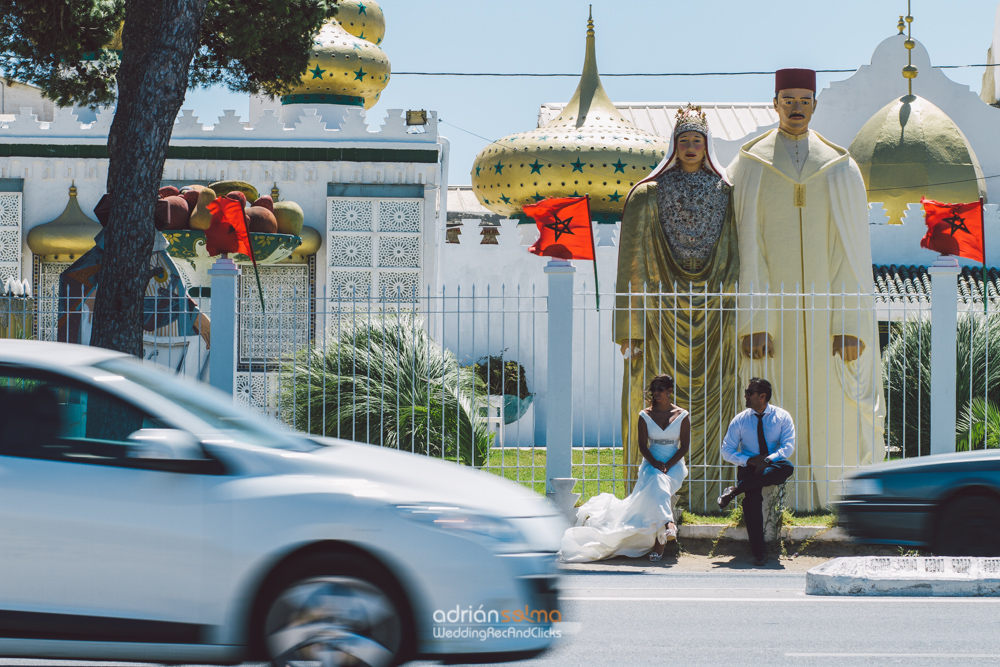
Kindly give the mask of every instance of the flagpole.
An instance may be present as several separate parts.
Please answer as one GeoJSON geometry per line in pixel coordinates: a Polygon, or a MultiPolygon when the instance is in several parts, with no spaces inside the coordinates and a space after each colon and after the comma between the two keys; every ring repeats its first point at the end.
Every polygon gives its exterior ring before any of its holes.
{"type": "Polygon", "coordinates": [[[985,196],[981,195],[979,199],[980,203],[981,228],[982,236],[983,255],[982,266],[983,295],[984,307],[984,316],[988,316],[988,291],[987,286],[986,247],[985,222],[985,196]]]}
{"type": "MultiPolygon", "coordinates": [[[[594,234],[593,221],[589,220],[592,250],[594,274],[595,278],[595,288],[596,310],[599,311],[600,307],[600,300],[598,274],[596,249],[595,245],[594,234]]],[[[593,217],[590,215],[589,192],[585,195],[587,202],[588,217],[593,217]]]]}

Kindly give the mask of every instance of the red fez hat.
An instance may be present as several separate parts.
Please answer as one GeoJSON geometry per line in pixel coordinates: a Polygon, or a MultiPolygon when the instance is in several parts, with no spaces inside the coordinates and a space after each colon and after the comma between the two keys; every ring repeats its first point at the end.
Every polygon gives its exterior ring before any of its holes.
{"type": "Polygon", "coordinates": [[[775,74],[775,93],[787,89],[807,89],[816,92],[816,74],[815,70],[805,69],[788,68],[779,70],[775,74]]]}

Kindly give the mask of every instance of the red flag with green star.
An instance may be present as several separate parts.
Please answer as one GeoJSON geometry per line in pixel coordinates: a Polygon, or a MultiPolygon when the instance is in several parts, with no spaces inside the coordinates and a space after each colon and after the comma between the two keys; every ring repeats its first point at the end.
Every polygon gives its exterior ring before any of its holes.
{"type": "Polygon", "coordinates": [[[961,204],[948,204],[922,198],[921,202],[925,211],[925,220],[928,230],[920,242],[920,246],[944,254],[958,256],[982,263],[984,259],[983,207],[981,201],[961,204]]]}
{"type": "Polygon", "coordinates": [[[588,197],[568,197],[566,198],[550,198],[523,207],[524,213],[535,220],[539,230],[539,238],[528,250],[533,254],[567,260],[571,259],[594,260],[595,256],[588,197]]]}

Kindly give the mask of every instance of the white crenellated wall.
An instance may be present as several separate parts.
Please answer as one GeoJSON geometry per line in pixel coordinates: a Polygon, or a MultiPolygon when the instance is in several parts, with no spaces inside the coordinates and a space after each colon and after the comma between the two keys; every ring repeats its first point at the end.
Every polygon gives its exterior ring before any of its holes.
{"type": "MultiPolygon", "coordinates": [[[[324,241],[317,256],[317,286],[326,284],[327,183],[420,185],[424,187],[423,226],[427,233],[425,259],[432,265],[436,261],[433,234],[437,226],[436,201],[441,178],[436,112],[428,112],[428,123],[421,132],[409,132],[401,109],[390,110],[377,128],[369,125],[364,109],[343,106],[343,118],[337,123],[324,123],[312,108],[305,108],[294,125],[281,124],[273,111],[265,110],[253,123],[245,122],[232,111],[225,111],[215,124],[205,124],[189,110],[182,111],[172,132],[171,147],[329,148],[438,149],[438,163],[187,159],[166,159],[162,180],[198,182],[244,180],[266,194],[277,184],[282,199],[294,201],[304,209],[306,225],[317,229],[324,241]]],[[[76,184],[80,206],[89,217],[101,196],[105,193],[109,160],[100,158],[0,157],[0,178],[24,178],[22,218],[23,239],[33,227],[55,219],[65,208],[70,186],[76,184]]],[[[65,145],[105,145],[115,110],[99,109],[91,123],[80,122],[72,110],[56,108],[52,122],[41,121],[31,109],[24,108],[10,120],[0,119],[0,144],[65,145]]],[[[22,277],[31,277],[31,254],[25,242],[22,249],[22,277]]],[[[428,275],[433,276],[433,266],[427,266],[428,275]]]]}

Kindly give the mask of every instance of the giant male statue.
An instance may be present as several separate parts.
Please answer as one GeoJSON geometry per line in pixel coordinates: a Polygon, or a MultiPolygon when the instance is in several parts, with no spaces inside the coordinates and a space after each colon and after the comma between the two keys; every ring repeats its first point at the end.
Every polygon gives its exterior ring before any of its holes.
{"type": "Polygon", "coordinates": [[[741,351],[740,374],[743,385],[754,375],[772,381],[776,401],[791,413],[797,429],[795,502],[799,507],[824,506],[840,492],[838,481],[855,466],[882,460],[884,408],[879,349],[871,297],[873,282],[866,191],[860,170],[847,151],[808,129],[815,107],[816,75],[812,70],[788,69],[776,72],[774,105],[779,117],[779,127],[745,144],[727,170],[734,189],[734,204],[739,240],[741,305],[737,325],[741,351]]]}

